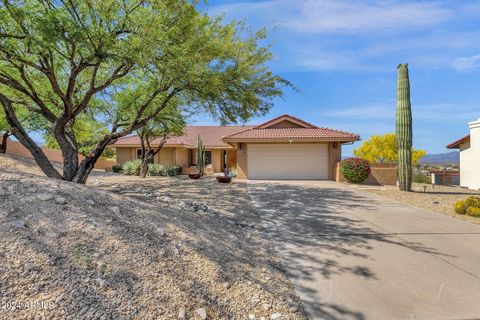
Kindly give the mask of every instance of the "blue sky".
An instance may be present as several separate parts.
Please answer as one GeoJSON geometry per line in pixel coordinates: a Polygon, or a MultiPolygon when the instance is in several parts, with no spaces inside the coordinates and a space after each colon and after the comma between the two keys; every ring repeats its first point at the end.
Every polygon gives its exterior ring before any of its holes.
{"type": "MultiPolygon", "coordinates": [[[[480,118],[480,5],[480,1],[422,1],[358,0],[354,1],[326,0],[272,0],[264,1],[210,0],[207,9],[211,15],[224,14],[227,19],[246,20],[247,24],[255,28],[266,26],[270,31],[269,42],[273,44],[274,59],[270,64],[272,70],[294,83],[301,92],[287,90],[284,99],[275,100],[275,106],[266,117],[254,119],[250,123],[258,123],[281,114],[288,113],[319,125],[359,133],[364,141],[371,135],[394,132],[396,97],[396,65],[406,62],[410,67],[411,97],[414,122],[414,147],[424,149],[429,153],[446,153],[445,145],[468,133],[467,122],[480,118]]],[[[216,124],[214,120],[200,115],[191,124],[216,124]]],[[[357,145],[344,147],[344,155],[350,155],[357,145]]]]}

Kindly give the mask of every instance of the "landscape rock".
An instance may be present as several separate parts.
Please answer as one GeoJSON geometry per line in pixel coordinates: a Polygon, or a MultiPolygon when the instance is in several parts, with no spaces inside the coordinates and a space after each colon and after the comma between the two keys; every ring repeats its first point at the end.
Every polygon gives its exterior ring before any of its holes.
{"type": "Polygon", "coordinates": [[[93,200],[89,199],[88,199],[84,202],[87,204],[93,206],[95,205],[95,202],[93,200]]]}
{"type": "Polygon", "coordinates": [[[274,313],[270,315],[270,320],[276,320],[282,318],[282,315],[278,313],[274,313]]]}
{"type": "Polygon", "coordinates": [[[55,197],[55,203],[59,204],[60,205],[64,205],[68,202],[67,201],[64,197],[55,197]]]}
{"type": "Polygon", "coordinates": [[[178,315],[178,320],[185,320],[186,318],[186,313],[185,308],[180,308],[178,315]]]}
{"type": "Polygon", "coordinates": [[[115,206],[111,207],[110,206],[110,210],[115,214],[120,214],[121,211],[120,211],[119,207],[115,206]]]}
{"type": "Polygon", "coordinates": [[[48,201],[53,199],[53,196],[50,194],[45,193],[41,193],[41,194],[36,195],[36,198],[41,201],[48,201]]]}
{"type": "Polygon", "coordinates": [[[199,315],[200,319],[204,320],[207,319],[207,313],[205,308],[201,308],[194,311],[199,315]]]}

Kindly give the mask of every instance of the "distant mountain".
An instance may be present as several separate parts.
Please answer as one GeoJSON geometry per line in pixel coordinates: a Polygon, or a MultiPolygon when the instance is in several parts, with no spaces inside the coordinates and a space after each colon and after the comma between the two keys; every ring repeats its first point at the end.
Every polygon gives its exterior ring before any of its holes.
{"type": "Polygon", "coordinates": [[[420,162],[423,163],[459,163],[459,152],[455,151],[451,152],[450,152],[438,154],[428,154],[423,157],[420,162]]]}

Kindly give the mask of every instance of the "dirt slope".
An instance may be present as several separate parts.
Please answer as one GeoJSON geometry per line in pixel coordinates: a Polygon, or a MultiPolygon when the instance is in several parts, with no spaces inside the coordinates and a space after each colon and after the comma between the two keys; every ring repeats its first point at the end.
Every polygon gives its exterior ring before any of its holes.
{"type": "MultiPolygon", "coordinates": [[[[249,209],[240,214],[229,214],[200,203],[185,202],[157,192],[152,198],[143,200],[89,186],[82,186],[43,177],[27,163],[22,163],[5,156],[0,156],[0,270],[0,319],[65,319],[250,319],[304,319],[303,309],[277,257],[265,235],[257,215],[249,209]]],[[[242,187],[230,191],[239,194],[242,187]]]]}

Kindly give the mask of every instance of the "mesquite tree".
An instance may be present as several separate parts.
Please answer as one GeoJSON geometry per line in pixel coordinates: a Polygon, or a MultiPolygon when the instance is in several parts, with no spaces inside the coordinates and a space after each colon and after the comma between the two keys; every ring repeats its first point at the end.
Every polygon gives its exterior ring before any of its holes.
{"type": "Polygon", "coordinates": [[[8,138],[11,134],[10,128],[6,120],[5,116],[3,112],[3,109],[0,109],[0,133],[1,137],[0,142],[0,153],[6,153],[7,144],[8,138]]]}
{"type": "Polygon", "coordinates": [[[144,126],[170,105],[201,109],[224,122],[244,121],[254,115],[264,114],[270,109],[273,97],[282,95],[281,87],[290,83],[270,72],[265,65],[271,58],[271,50],[258,44],[265,38],[264,30],[251,35],[238,23],[225,23],[221,19],[201,13],[192,2],[185,0],[104,0],[100,1],[80,0],[64,1],[0,0],[0,101],[13,134],[29,150],[40,167],[47,176],[79,183],[85,183],[97,160],[108,145],[144,126]],[[19,107],[26,107],[30,113],[42,116],[63,153],[63,174],[56,170],[19,120],[17,112],[19,107]],[[110,132],[103,135],[80,164],[78,158],[79,145],[74,128],[77,119],[87,113],[98,121],[107,121],[110,132]]]}
{"type": "Polygon", "coordinates": [[[396,127],[396,133],[398,148],[398,162],[399,188],[403,191],[411,191],[412,179],[412,118],[410,98],[410,88],[408,70],[408,64],[400,64],[398,67],[397,94],[396,127]]]}
{"type": "Polygon", "coordinates": [[[156,154],[158,154],[162,149],[168,138],[182,135],[185,124],[185,120],[183,115],[175,106],[170,106],[144,126],[137,131],[141,144],[141,162],[140,177],[145,178],[148,172],[148,164],[152,162],[156,154]]]}

